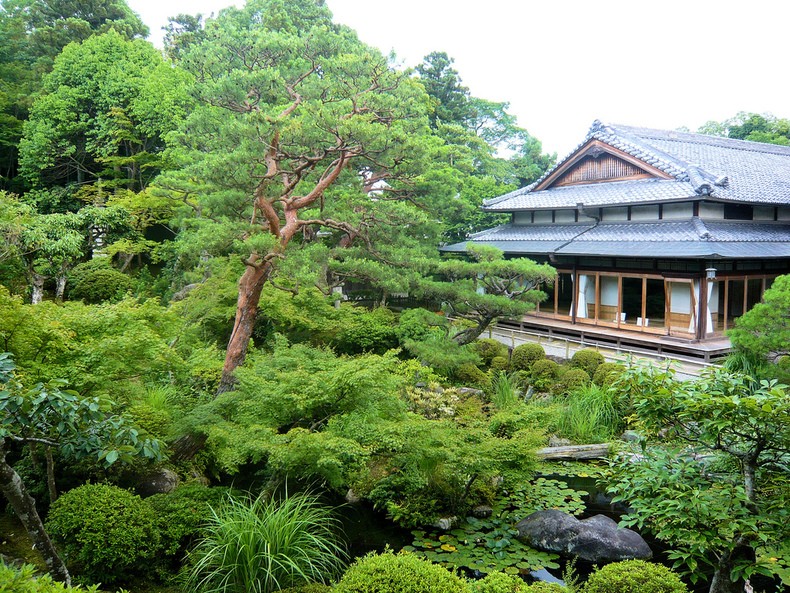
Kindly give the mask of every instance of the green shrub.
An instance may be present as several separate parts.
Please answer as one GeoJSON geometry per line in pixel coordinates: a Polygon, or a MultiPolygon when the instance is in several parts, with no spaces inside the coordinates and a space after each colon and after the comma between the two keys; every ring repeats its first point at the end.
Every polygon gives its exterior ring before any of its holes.
{"type": "Polygon", "coordinates": [[[278,500],[259,497],[253,500],[235,498],[229,495],[224,503],[212,513],[201,540],[193,553],[195,560],[187,579],[187,590],[217,593],[234,593],[238,591],[252,591],[265,593],[333,578],[340,568],[345,555],[336,541],[338,523],[327,508],[321,505],[313,495],[297,494],[278,500]]]}
{"type": "Polygon", "coordinates": [[[482,579],[470,582],[470,593],[522,593],[528,591],[528,586],[521,578],[501,572],[491,572],[482,579]]]}
{"type": "Polygon", "coordinates": [[[518,431],[526,430],[556,432],[563,408],[559,404],[530,403],[521,405],[498,412],[491,416],[489,424],[489,429],[491,433],[500,438],[512,438],[518,431]]]}
{"type": "Polygon", "coordinates": [[[605,358],[598,351],[591,349],[584,349],[576,352],[571,359],[570,364],[572,368],[580,368],[586,371],[588,375],[593,377],[599,365],[605,363],[605,358]]]}
{"type": "Polygon", "coordinates": [[[137,428],[152,436],[153,438],[164,439],[168,434],[172,424],[172,417],[169,411],[156,408],[144,402],[140,402],[131,406],[127,410],[127,414],[137,428]]]}
{"type": "Polygon", "coordinates": [[[495,357],[508,357],[508,348],[502,343],[494,339],[488,338],[483,338],[475,341],[472,345],[474,350],[478,355],[486,366],[490,366],[495,357]]]}
{"type": "Polygon", "coordinates": [[[540,581],[530,584],[525,591],[527,593],[568,593],[571,589],[568,588],[557,583],[552,583],[540,581]]]}
{"type": "Polygon", "coordinates": [[[526,343],[515,347],[512,352],[511,357],[511,369],[518,370],[528,371],[534,362],[545,358],[545,350],[540,344],[532,343],[526,343]]]}
{"type": "Polygon", "coordinates": [[[609,564],[591,574],[583,588],[583,593],[687,593],[688,589],[678,576],[665,566],[638,560],[628,560],[609,564]]]}
{"type": "Polygon", "coordinates": [[[319,583],[311,583],[285,589],[281,589],[281,593],[330,593],[333,589],[331,586],[319,583]]]}
{"type": "Polygon", "coordinates": [[[598,366],[593,376],[593,383],[598,386],[609,387],[626,369],[626,367],[618,363],[604,362],[598,366]]]}
{"type": "Polygon", "coordinates": [[[167,494],[157,494],[144,499],[145,503],[150,506],[158,520],[161,538],[161,548],[164,555],[173,559],[180,560],[198,536],[202,526],[208,522],[212,507],[217,508],[231,491],[223,486],[210,488],[199,484],[186,484],[167,494]]]}
{"type": "Polygon", "coordinates": [[[535,362],[532,366],[530,374],[533,387],[540,391],[545,391],[554,384],[559,375],[560,367],[556,362],[548,359],[543,359],[535,362]]]}
{"type": "Polygon", "coordinates": [[[490,379],[488,375],[478,367],[472,363],[463,363],[457,370],[455,374],[456,380],[462,384],[467,385],[472,385],[484,388],[488,387],[490,383],[490,379]]]}
{"type": "Polygon", "coordinates": [[[134,282],[130,277],[106,264],[101,265],[91,262],[90,266],[81,264],[75,268],[70,277],[72,284],[68,295],[72,299],[80,299],[89,304],[95,304],[112,300],[121,300],[134,286],[134,282]]]}
{"type": "Polygon", "coordinates": [[[502,371],[492,371],[492,376],[490,382],[490,398],[491,402],[496,409],[501,410],[511,407],[520,401],[521,395],[518,389],[518,382],[516,376],[502,371]]]}
{"type": "Polygon", "coordinates": [[[86,484],[65,493],[51,506],[46,528],[63,551],[67,565],[74,574],[85,581],[107,584],[125,580],[134,575],[146,574],[150,568],[149,564],[158,552],[160,539],[153,510],[137,496],[119,487],[102,484],[86,484]]]}
{"type": "Polygon", "coordinates": [[[505,370],[508,368],[509,364],[508,358],[505,356],[495,356],[491,361],[490,369],[496,371],[501,370],[505,370]]]}
{"type": "Polygon", "coordinates": [[[19,567],[8,566],[0,560],[0,592],[5,593],[76,593],[80,592],[93,593],[98,592],[98,586],[94,585],[86,589],[78,586],[68,587],[59,582],[53,581],[49,574],[36,576],[36,568],[32,565],[26,564],[19,567]]]}
{"type": "Polygon", "coordinates": [[[572,368],[563,374],[555,386],[556,393],[569,393],[579,388],[590,384],[591,381],[590,376],[587,372],[580,368],[572,368]]]}
{"type": "Polygon", "coordinates": [[[465,581],[441,566],[422,559],[410,554],[394,554],[389,551],[382,554],[370,554],[357,560],[346,572],[334,589],[334,593],[468,593],[467,585],[465,581]]]}

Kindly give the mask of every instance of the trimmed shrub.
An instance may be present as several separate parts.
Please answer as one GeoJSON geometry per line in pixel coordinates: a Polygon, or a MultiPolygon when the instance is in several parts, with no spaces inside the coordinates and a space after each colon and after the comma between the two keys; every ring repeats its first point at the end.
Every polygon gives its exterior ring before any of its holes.
{"type": "Polygon", "coordinates": [[[481,338],[472,343],[473,348],[486,366],[490,366],[495,357],[508,357],[508,348],[502,343],[494,339],[488,338],[481,338]]]}
{"type": "Polygon", "coordinates": [[[68,587],[62,583],[54,581],[48,574],[36,576],[36,568],[28,563],[19,567],[7,566],[0,560],[0,591],[7,593],[98,593],[98,586],[94,585],[86,589],[78,586],[68,587]]]}
{"type": "Polygon", "coordinates": [[[396,554],[389,551],[381,554],[373,553],[357,560],[346,572],[334,589],[334,593],[468,593],[467,583],[461,578],[439,565],[410,554],[396,554]]]}
{"type": "Polygon", "coordinates": [[[586,371],[590,377],[593,377],[599,365],[605,363],[605,358],[598,351],[591,349],[584,349],[576,352],[571,359],[570,366],[574,368],[580,368],[586,371]]]}
{"type": "Polygon", "coordinates": [[[491,364],[490,366],[491,370],[505,370],[509,367],[509,362],[506,356],[496,356],[491,360],[491,364]]]}
{"type": "Polygon", "coordinates": [[[517,371],[521,370],[526,371],[530,370],[533,363],[537,361],[545,358],[545,350],[540,344],[532,343],[526,343],[515,347],[512,352],[511,357],[511,368],[517,371]]]}
{"type": "Polygon", "coordinates": [[[531,369],[532,384],[536,390],[544,391],[553,385],[559,376],[560,370],[560,366],[555,362],[549,359],[543,359],[535,362],[531,369]]]}
{"type": "Polygon", "coordinates": [[[590,376],[587,372],[580,368],[573,368],[563,374],[555,386],[556,393],[560,394],[565,393],[569,393],[579,388],[590,384],[591,381],[590,376]]]}
{"type": "Polygon", "coordinates": [[[490,385],[490,377],[483,371],[475,365],[471,363],[463,363],[458,369],[455,374],[457,381],[465,385],[473,385],[486,388],[490,385]]]}
{"type": "Polygon", "coordinates": [[[180,560],[198,536],[201,528],[211,518],[211,507],[217,508],[230,492],[229,488],[221,487],[210,488],[199,484],[186,484],[167,494],[156,494],[143,500],[151,508],[158,520],[161,538],[161,547],[164,554],[169,557],[180,560]]]}
{"type": "Polygon", "coordinates": [[[665,566],[638,560],[628,560],[609,564],[591,574],[584,586],[583,593],[631,593],[635,591],[642,593],[687,593],[688,589],[678,576],[665,566]]]}
{"type": "Polygon", "coordinates": [[[103,484],[86,484],[65,493],[51,506],[46,528],[62,550],[68,567],[85,582],[109,584],[128,579],[134,575],[146,574],[150,569],[150,561],[155,558],[158,551],[160,538],[155,515],[150,507],[139,497],[119,487],[103,484]]]}
{"type": "Polygon", "coordinates": [[[604,362],[598,366],[593,376],[593,383],[598,386],[607,387],[611,385],[626,369],[626,367],[618,363],[604,362]]]}
{"type": "Polygon", "coordinates": [[[471,593],[523,593],[528,590],[528,586],[521,578],[501,572],[491,572],[482,579],[470,582],[470,589],[471,593]]]}
{"type": "Polygon", "coordinates": [[[526,593],[568,593],[570,589],[557,583],[552,583],[539,581],[532,584],[526,589],[526,593]]]}
{"type": "Polygon", "coordinates": [[[328,585],[317,583],[311,583],[303,585],[280,590],[280,593],[328,593],[332,591],[332,587],[328,585]]]}
{"type": "Polygon", "coordinates": [[[129,276],[105,264],[104,266],[94,265],[80,269],[81,265],[77,266],[71,276],[73,283],[68,295],[72,299],[80,299],[89,304],[95,304],[107,301],[123,299],[126,293],[134,288],[134,282],[129,276]]]}

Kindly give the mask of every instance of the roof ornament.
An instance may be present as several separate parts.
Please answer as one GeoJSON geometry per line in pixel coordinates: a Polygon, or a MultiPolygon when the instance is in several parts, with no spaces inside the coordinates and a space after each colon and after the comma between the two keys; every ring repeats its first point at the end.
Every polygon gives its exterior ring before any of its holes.
{"type": "Polygon", "coordinates": [[[697,195],[709,195],[712,193],[713,189],[711,182],[707,179],[704,173],[698,165],[694,164],[690,164],[687,170],[689,181],[694,189],[694,190],[697,195]]]}

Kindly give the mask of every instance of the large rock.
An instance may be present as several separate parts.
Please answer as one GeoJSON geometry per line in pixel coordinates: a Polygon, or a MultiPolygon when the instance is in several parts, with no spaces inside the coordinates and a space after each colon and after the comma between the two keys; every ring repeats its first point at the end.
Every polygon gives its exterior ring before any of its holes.
{"type": "Polygon", "coordinates": [[[166,468],[159,468],[144,476],[138,483],[136,487],[136,492],[143,498],[157,494],[166,494],[172,492],[179,485],[179,479],[177,474],[171,470],[166,468]]]}
{"type": "Polygon", "coordinates": [[[578,520],[574,516],[555,510],[535,512],[517,524],[518,538],[536,549],[573,556],[592,562],[611,562],[629,559],[647,559],[652,557],[652,551],[640,535],[629,529],[618,528],[617,523],[610,518],[603,515],[597,515],[584,520],[578,520]]]}

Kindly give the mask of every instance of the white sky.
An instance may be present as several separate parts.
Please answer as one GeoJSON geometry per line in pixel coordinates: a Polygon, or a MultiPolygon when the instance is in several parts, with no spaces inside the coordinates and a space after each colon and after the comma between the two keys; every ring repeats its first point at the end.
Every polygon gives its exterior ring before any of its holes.
{"type": "MultiPolygon", "coordinates": [[[[446,51],[473,96],[509,103],[521,126],[543,142],[544,150],[563,156],[582,140],[593,120],[631,125],[669,129],[686,126],[693,131],[708,120],[723,120],[741,111],[772,113],[779,117],[790,117],[790,76],[786,73],[790,50],[787,31],[790,24],[790,3],[782,0],[663,0],[655,2],[624,0],[326,0],[337,21],[354,28],[362,40],[387,52],[393,49],[405,66],[414,66],[431,51],[446,51]]],[[[151,40],[158,46],[167,17],[181,12],[210,14],[232,3],[228,0],[127,0],[152,30],[151,40]]]]}

